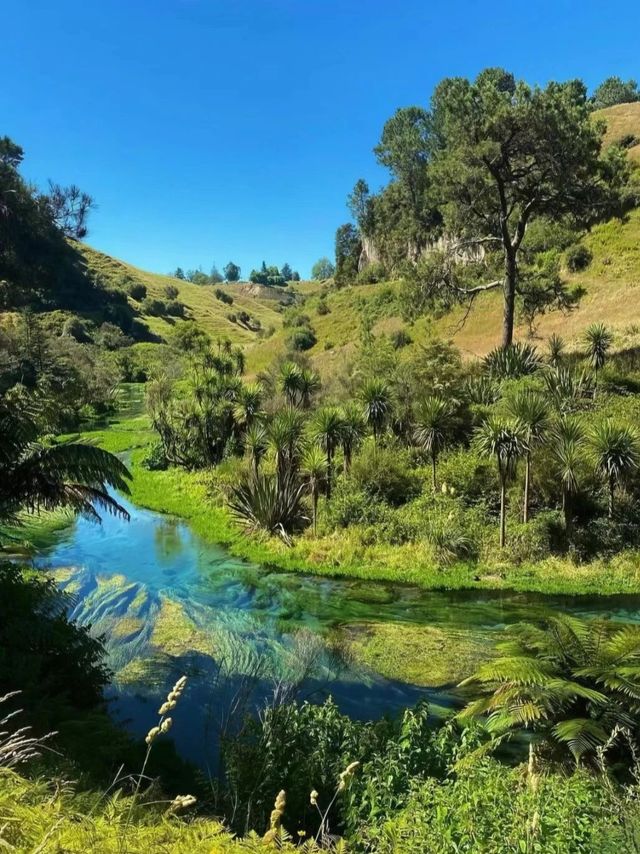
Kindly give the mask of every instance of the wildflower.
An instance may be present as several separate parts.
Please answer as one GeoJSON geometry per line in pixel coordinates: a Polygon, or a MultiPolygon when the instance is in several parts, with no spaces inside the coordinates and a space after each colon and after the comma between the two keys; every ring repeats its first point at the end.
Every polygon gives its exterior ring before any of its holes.
{"type": "Polygon", "coordinates": [[[164,734],[169,731],[172,725],[172,718],[168,717],[161,722],[160,727],[160,732],[164,734]]]}
{"type": "Polygon", "coordinates": [[[310,796],[310,804],[317,807],[318,803],[317,798],[318,800],[319,795],[318,791],[314,789],[314,790],[311,791],[310,796]]]}
{"type": "Polygon", "coordinates": [[[338,787],[338,791],[343,791],[346,786],[346,781],[360,765],[360,761],[355,761],[350,763],[344,771],[340,773],[339,778],[338,787]]]}
{"type": "Polygon", "coordinates": [[[151,728],[148,733],[145,739],[146,742],[149,746],[161,732],[160,727],[156,726],[151,728]]]}
{"type": "Polygon", "coordinates": [[[272,842],[277,838],[281,828],[281,822],[286,804],[286,795],[285,790],[281,790],[278,794],[275,801],[273,810],[270,815],[270,825],[269,829],[263,838],[267,842],[272,842]]]}
{"type": "Polygon", "coordinates": [[[176,701],[167,701],[158,709],[158,715],[163,716],[176,707],[176,701]]]}

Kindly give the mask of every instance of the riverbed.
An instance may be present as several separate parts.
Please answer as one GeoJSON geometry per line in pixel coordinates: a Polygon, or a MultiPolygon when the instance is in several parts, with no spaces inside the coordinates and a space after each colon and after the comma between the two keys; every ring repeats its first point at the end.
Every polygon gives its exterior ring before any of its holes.
{"type": "Polygon", "coordinates": [[[522,620],[539,620],[553,611],[632,622],[640,622],[640,596],[556,597],[500,591],[425,591],[409,586],[285,573],[243,562],[195,535],[186,522],[140,508],[121,498],[131,517],[129,522],[107,515],[100,524],[81,518],[59,533],[35,558],[36,566],[50,568],[61,588],[71,594],[70,615],[104,637],[113,676],[109,697],[113,714],[135,735],[144,735],[155,722],[156,710],[173,681],[186,672],[190,686],[174,715],[173,738],[182,756],[206,765],[214,758],[221,722],[259,707],[277,695],[320,701],[331,694],[342,710],[359,719],[395,714],[425,697],[440,716],[464,701],[455,684],[471,672],[509,625],[522,620]],[[396,673],[389,672],[390,646],[395,643],[404,666],[396,673]]]}

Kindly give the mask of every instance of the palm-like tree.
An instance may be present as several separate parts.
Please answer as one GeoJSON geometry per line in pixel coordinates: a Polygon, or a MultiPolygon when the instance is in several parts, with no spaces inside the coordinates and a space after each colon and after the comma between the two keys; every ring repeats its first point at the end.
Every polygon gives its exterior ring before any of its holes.
{"type": "Polygon", "coordinates": [[[526,446],[523,428],[518,422],[506,420],[493,416],[483,422],[476,432],[476,441],[479,452],[483,455],[496,458],[500,482],[500,548],[504,547],[506,540],[506,488],[509,481],[514,476],[518,459],[526,452],[526,446]]]}
{"type": "Polygon", "coordinates": [[[549,416],[547,404],[542,396],[532,389],[523,389],[516,393],[508,404],[508,411],[519,423],[523,428],[526,447],[525,452],[525,476],[523,506],[523,522],[528,523],[531,465],[531,452],[533,447],[542,442],[549,425],[549,416]]]}
{"type": "Polygon", "coordinates": [[[543,627],[523,623],[509,629],[509,639],[498,645],[500,655],[482,665],[477,673],[461,684],[480,688],[481,697],[469,704],[461,714],[462,719],[487,715],[487,730],[499,737],[524,729],[531,730],[549,745],[569,749],[577,763],[583,758],[597,760],[597,750],[608,742],[616,729],[623,728],[634,736],[637,732],[640,709],[640,627],[633,625],[615,627],[605,621],[583,621],[563,614],[548,619],[543,627]]]}
{"type": "Polygon", "coordinates": [[[249,455],[251,463],[251,467],[254,477],[258,475],[261,462],[266,452],[268,445],[267,431],[261,423],[253,421],[246,430],[244,436],[244,444],[245,450],[249,455]]]}
{"type": "Polygon", "coordinates": [[[319,375],[314,371],[307,368],[301,369],[298,381],[298,390],[299,402],[303,409],[309,409],[313,395],[320,389],[321,383],[319,375]]]}
{"type": "Polygon", "coordinates": [[[280,390],[285,396],[288,403],[292,406],[296,405],[297,401],[301,376],[301,369],[295,362],[287,361],[282,364],[279,371],[278,380],[278,385],[280,390]]]}
{"type": "Polygon", "coordinates": [[[361,409],[354,402],[349,402],[342,409],[341,415],[343,427],[341,437],[344,473],[347,474],[350,470],[353,453],[361,443],[366,431],[366,424],[361,409]]]}
{"type": "Polygon", "coordinates": [[[608,420],[597,424],[593,429],[589,438],[591,453],[596,470],[606,480],[608,488],[608,517],[613,518],[615,493],[616,488],[626,480],[640,466],[640,440],[637,433],[629,427],[608,420]]]}
{"type": "Polygon", "coordinates": [[[325,481],[328,473],[327,462],[324,452],[318,445],[311,445],[304,454],[302,460],[301,472],[308,486],[312,504],[312,514],[313,532],[315,537],[317,531],[317,519],[318,503],[321,486],[325,481]]]}
{"type": "Polygon", "coordinates": [[[553,333],[548,340],[548,359],[550,366],[557,367],[560,365],[566,346],[564,339],[555,333],[553,333]]]}
{"type": "Polygon", "coordinates": [[[579,483],[580,475],[584,462],[585,432],[581,422],[574,418],[564,417],[556,424],[551,434],[550,439],[555,471],[561,483],[562,495],[562,508],[567,536],[571,537],[573,526],[573,498],[579,490],[579,483]]]}
{"type": "Polygon", "coordinates": [[[379,436],[386,424],[392,410],[392,401],[390,389],[384,380],[378,379],[369,379],[360,390],[360,398],[363,404],[363,412],[366,422],[372,429],[375,443],[377,444],[379,436]]]}
{"type": "Polygon", "coordinates": [[[593,385],[593,377],[590,372],[583,370],[578,372],[568,367],[559,366],[548,370],[544,376],[547,396],[555,410],[562,414],[568,414],[581,408],[585,400],[592,395],[593,385]]]}
{"type": "Polygon", "coordinates": [[[434,493],[437,488],[437,458],[440,451],[444,448],[451,433],[453,425],[454,408],[451,402],[439,396],[434,396],[425,397],[418,405],[414,430],[414,439],[418,446],[424,451],[430,455],[432,464],[432,486],[434,493]]]}
{"type": "Polygon", "coordinates": [[[238,390],[237,399],[234,408],[234,419],[241,428],[245,430],[258,418],[262,415],[262,404],[263,394],[262,387],[257,383],[244,385],[238,390]]]}
{"type": "Polygon", "coordinates": [[[603,323],[594,323],[589,326],[585,332],[584,337],[587,355],[595,374],[594,397],[597,393],[597,387],[598,371],[604,367],[613,339],[612,333],[603,323]]]}
{"type": "Polygon", "coordinates": [[[268,440],[275,453],[277,479],[279,483],[284,483],[286,478],[293,475],[297,471],[302,447],[305,423],[305,418],[303,413],[292,407],[287,407],[276,414],[268,426],[267,431],[268,440]]]}
{"type": "Polygon", "coordinates": [[[334,406],[328,406],[321,409],[316,413],[312,426],[313,438],[325,452],[326,456],[327,473],[326,477],[327,497],[331,498],[332,484],[332,474],[333,458],[336,450],[340,444],[342,439],[343,423],[341,410],[334,406]]]}
{"type": "Polygon", "coordinates": [[[108,491],[110,487],[127,493],[129,473],[125,465],[115,456],[97,447],[75,442],[46,444],[39,441],[37,424],[33,413],[21,411],[0,399],[0,520],[4,523],[19,524],[21,510],[35,511],[65,508],[95,519],[101,518],[96,508],[128,518],[128,513],[108,491]]]}

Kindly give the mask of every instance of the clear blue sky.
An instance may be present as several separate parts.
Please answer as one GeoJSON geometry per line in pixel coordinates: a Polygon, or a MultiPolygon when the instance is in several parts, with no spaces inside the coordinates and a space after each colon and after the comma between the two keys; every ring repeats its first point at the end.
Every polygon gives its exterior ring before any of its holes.
{"type": "Polygon", "coordinates": [[[364,176],[375,189],[385,179],[371,152],[386,118],[399,106],[427,103],[433,86],[445,75],[474,75],[486,65],[502,65],[532,82],[581,77],[591,88],[607,76],[640,77],[640,3],[624,0],[608,8],[604,2],[555,0],[497,6],[478,1],[439,3],[424,0],[83,0],[26,0],[3,4],[0,61],[0,129],[26,148],[25,175],[41,185],[50,177],[62,183],[75,182],[96,197],[99,207],[91,219],[90,244],[154,272],[237,261],[245,273],[263,260],[280,265],[287,260],[305,276],[319,255],[332,255],[334,229],[348,218],[344,199],[357,179],[364,176]]]}

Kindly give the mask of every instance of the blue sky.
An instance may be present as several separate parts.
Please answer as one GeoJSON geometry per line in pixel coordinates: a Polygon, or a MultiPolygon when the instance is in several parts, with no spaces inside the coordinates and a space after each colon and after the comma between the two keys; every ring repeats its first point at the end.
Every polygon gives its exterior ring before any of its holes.
{"type": "Polygon", "coordinates": [[[348,218],[344,199],[358,177],[365,177],[374,189],[386,179],[371,153],[383,124],[398,106],[427,103],[433,86],[444,76],[472,76],[488,65],[501,65],[532,82],[581,77],[591,88],[609,74],[640,78],[640,4],[624,0],[608,8],[601,2],[531,2],[503,7],[468,1],[447,4],[413,0],[109,0],[26,0],[2,4],[3,45],[0,54],[0,134],[8,134],[26,149],[25,175],[41,185],[50,177],[62,183],[75,182],[96,197],[99,207],[92,217],[89,242],[96,247],[152,271],[225,264],[231,258],[247,272],[262,261],[291,264],[306,276],[317,257],[332,254],[334,229],[348,218]]]}

